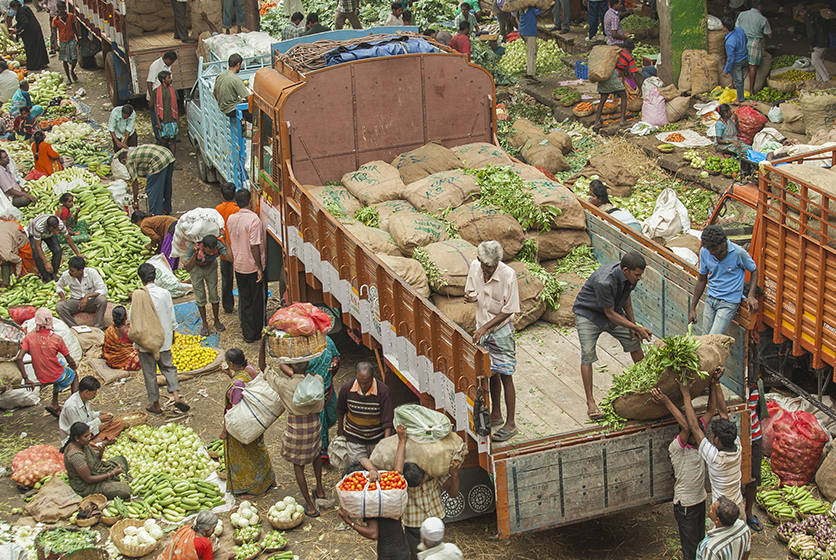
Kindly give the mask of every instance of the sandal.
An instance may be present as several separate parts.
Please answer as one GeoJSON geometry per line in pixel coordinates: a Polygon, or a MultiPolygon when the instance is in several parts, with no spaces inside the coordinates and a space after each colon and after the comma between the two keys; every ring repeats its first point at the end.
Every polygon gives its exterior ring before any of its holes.
{"type": "Polygon", "coordinates": [[[757,532],[761,532],[764,528],[760,522],[757,515],[755,515],[754,518],[747,518],[747,525],[753,530],[757,532]]]}
{"type": "Polygon", "coordinates": [[[183,401],[175,401],[174,403],[174,407],[178,409],[181,412],[187,412],[190,410],[190,406],[186,403],[183,401]]]}
{"type": "Polygon", "coordinates": [[[588,417],[593,421],[597,421],[603,419],[604,415],[597,406],[595,410],[588,410],[587,413],[588,417]]]}
{"type": "Polygon", "coordinates": [[[320,512],[316,510],[312,513],[311,513],[306,510],[304,514],[312,518],[315,518],[320,516],[320,512]]]}
{"type": "Polygon", "coordinates": [[[158,410],[154,409],[151,405],[147,405],[145,409],[149,413],[158,415],[162,415],[163,413],[162,409],[158,410]]]}
{"type": "Polygon", "coordinates": [[[60,410],[57,410],[51,407],[52,406],[48,406],[44,408],[47,412],[56,418],[60,418],[60,410]]]}
{"type": "Polygon", "coordinates": [[[496,427],[504,425],[504,420],[500,419],[501,420],[494,420],[490,421],[490,427],[496,427]]]}
{"type": "Polygon", "coordinates": [[[209,328],[207,327],[203,327],[200,332],[200,335],[204,337],[206,337],[210,336],[211,333],[209,328]]]}
{"type": "Polygon", "coordinates": [[[226,330],[225,326],[222,324],[218,322],[219,323],[215,323],[214,327],[218,332],[222,332],[226,330]]]}
{"type": "Polygon", "coordinates": [[[494,434],[492,438],[492,442],[504,442],[511,439],[513,437],[518,434],[518,429],[508,430],[502,428],[494,434]]]}

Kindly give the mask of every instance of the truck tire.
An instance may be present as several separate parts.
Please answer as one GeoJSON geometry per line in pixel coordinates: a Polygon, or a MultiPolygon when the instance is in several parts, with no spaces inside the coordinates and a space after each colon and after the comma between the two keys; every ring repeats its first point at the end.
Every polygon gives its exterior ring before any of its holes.
{"type": "Polygon", "coordinates": [[[129,81],[130,77],[125,75],[125,65],[116,57],[115,53],[111,51],[105,55],[105,72],[109,98],[114,106],[118,106],[121,100],[119,93],[119,82],[129,81]],[[120,72],[117,68],[121,70],[120,72]]]}
{"type": "Polygon", "coordinates": [[[204,156],[199,147],[196,147],[196,151],[198,174],[200,180],[205,183],[213,183],[218,182],[216,170],[208,165],[204,156]]]}

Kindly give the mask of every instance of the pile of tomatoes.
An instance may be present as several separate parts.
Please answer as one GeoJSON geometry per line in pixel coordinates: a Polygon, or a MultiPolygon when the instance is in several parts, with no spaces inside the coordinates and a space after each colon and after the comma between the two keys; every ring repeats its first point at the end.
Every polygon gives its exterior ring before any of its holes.
{"type": "MultiPolygon", "coordinates": [[[[396,471],[384,471],[380,473],[380,489],[385,490],[406,489],[407,485],[405,480],[401,474],[396,471]]],[[[368,483],[368,477],[362,472],[357,471],[346,477],[339,485],[339,490],[346,491],[363,491],[368,483]]],[[[368,490],[373,491],[378,490],[378,483],[372,481],[369,485],[368,490]]]]}

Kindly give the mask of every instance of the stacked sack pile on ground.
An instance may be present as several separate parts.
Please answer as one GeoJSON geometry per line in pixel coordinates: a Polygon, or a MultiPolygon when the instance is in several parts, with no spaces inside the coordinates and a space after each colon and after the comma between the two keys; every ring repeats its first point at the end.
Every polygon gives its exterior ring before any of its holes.
{"type": "MultiPolygon", "coordinates": [[[[383,262],[464,329],[471,333],[475,331],[475,304],[464,303],[464,288],[470,264],[476,257],[476,247],[483,241],[496,240],[503,246],[505,262],[516,271],[519,284],[521,311],[515,318],[515,328],[521,329],[541,318],[559,321],[556,312],[560,282],[547,269],[557,259],[564,257],[577,247],[590,245],[583,208],[571,191],[534,166],[514,162],[498,147],[485,143],[474,143],[449,149],[436,142],[397,156],[392,162],[372,161],[343,176],[339,186],[306,186],[310,193],[357,239],[371,248],[383,262]],[[548,302],[551,313],[544,317],[548,302]]],[[[515,142],[528,145],[528,157],[543,164],[546,171],[567,165],[563,155],[572,149],[571,141],[565,133],[553,132],[547,136],[537,127],[526,120],[517,131],[515,142]]],[[[565,312],[559,319],[566,324],[565,312]]]]}

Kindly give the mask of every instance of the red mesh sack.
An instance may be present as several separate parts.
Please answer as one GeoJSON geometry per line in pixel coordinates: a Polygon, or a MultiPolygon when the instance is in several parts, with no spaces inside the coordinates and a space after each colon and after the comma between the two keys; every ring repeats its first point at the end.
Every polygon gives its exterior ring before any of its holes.
{"type": "Polygon", "coordinates": [[[22,306],[8,309],[9,316],[17,324],[22,326],[24,322],[34,317],[37,310],[34,306],[27,306],[23,307],[22,306]]]}
{"type": "Polygon", "coordinates": [[[738,138],[741,142],[750,146],[752,145],[754,136],[762,129],[767,121],[767,118],[750,106],[742,106],[735,111],[738,121],[738,138]]]}
{"type": "Polygon", "coordinates": [[[763,445],[763,453],[768,456],[772,454],[772,448],[774,436],[774,431],[773,422],[779,418],[785,411],[775,401],[767,401],[767,406],[769,414],[769,417],[761,420],[761,425],[763,445]]]}
{"type": "Polygon", "coordinates": [[[326,314],[316,307],[309,303],[295,303],[288,307],[279,309],[270,319],[269,324],[272,327],[284,331],[291,336],[311,336],[317,331],[326,332],[331,326],[331,318],[326,314]]]}
{"type": "Polygon", "coordinates": [[[32,180],[36,180],[46,176],[47,175],[42,172],[34,169],[25,176],[25,179],[28,181],[32,180]]]}
{"type": "Polygon", "coordinates": [[[66,472],[63,461],[63,456],[57,448],[47,445],[36,445],[16,454],[12,462],[12,480],[24,486],[31,487],[44,478],[66,472]]]}
{"type": "Polygon", "coordinates": [[[813,414],[803,411],[785,412],[771,423],[774,429],[771,462],[773,472],[778,476],[783,485],[800,486],[807,485],[817,470],[823,447],[829,441],[829,437],[813,414]]]}

